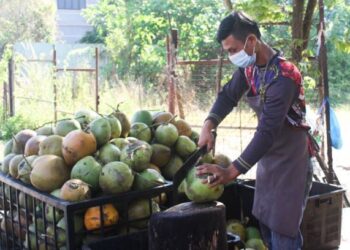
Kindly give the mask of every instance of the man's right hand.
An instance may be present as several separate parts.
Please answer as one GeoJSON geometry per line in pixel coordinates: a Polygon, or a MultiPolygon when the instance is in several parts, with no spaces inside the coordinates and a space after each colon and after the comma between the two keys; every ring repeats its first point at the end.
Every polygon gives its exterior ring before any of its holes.
{"type": "Polygon", "coordinates": [[[209,151],[213,148],[214,144],[214,137],[212,133],[212,131],[215,127],[214,123],[210,120],[206,120],[202,128],[198,142],[198,146],[201,147],[205,145],[207,145],[207,151],[209,151]]]}

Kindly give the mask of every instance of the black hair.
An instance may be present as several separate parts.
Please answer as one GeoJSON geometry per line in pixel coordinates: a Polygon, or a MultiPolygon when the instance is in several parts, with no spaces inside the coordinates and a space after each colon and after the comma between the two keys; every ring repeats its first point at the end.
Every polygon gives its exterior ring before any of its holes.
{"type": "Polygon", "coordinates": [[[246,39],[249,34],[254,34],[260,41],[261,34],[257,23],[248,16],[243,12],[241,11],[236,11],[238,12],[233,12],[222,20],[219,26],[217,34],[217,41],[220,43],[230,35],[232,35],[237,39],[243,42],[245,42],[246,39]]]}

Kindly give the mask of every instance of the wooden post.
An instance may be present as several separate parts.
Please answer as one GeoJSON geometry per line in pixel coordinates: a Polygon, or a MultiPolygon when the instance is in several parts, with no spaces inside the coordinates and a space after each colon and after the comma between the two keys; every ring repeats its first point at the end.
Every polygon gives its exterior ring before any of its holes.
{"type": "Polygon", "coordinates": [[[15,115],[15,111],[14,94],[14,67],[13,58],[11,58],[8,63],[8,69],[9,87],[9,101],[10,111],[9,115],[11,116],[13,116],[15,115]]]}
{"type": "Polygon", "coordinates": [[[176,84],[176,98],[178,106],[179,116],[181,119],[185,119],[185,117],[182,98],[180,89],[178,84],[176,84]]]}
{"type": "Polygon", "coordinates": [[[99,54],[97,46],[95,49],[95,64],[96,68],[95,71],[95,109],[98,114],[99,108],[99,82],[98,78],[99,74],[99,54]]]}
{"type": "MultiPolygon", "coordinates": [[[[327,49],[325,45],[325,36],[324,31],[325,33],[324,10],[324,5],[323,0],[319,0],[319,12],[320,22],[319,26],[320,38],[319,65],[320,64],[322,80],[324,88],[324,98],[327,100],[329,99],[328,70],[327,61],[327,49]]],[[[334,183],[333,157],[332,156],[332,145],[330,131],[330,108],[329,101],[326,101],[325,104],[325,108],[326,130],[326,139],[327,151],[328,169],[329,169],[327,177],[327,181],[330,183],[334,183]]]]}
{"type": "Polygon", "coordinates": [[[167,65],[168,87],[168,111],[173,114],[175,114],[175,102],[176,96],[175,77],[175,73],[176,55],[177,43],[178,39],[177,35],[177,31],[176,29],[172,29],[170,35],[167,36],[167,65]]]}
{"type": "Polygon", "coordinates": [[[8,109],[7,94],[8,96],[7,89],[7,84],[4,80],[3,87],[3,121],[5,121],[7,119],[8,109]]]}
{"type": "MultiPolygon", "coordinates": [[[[221,47],[219,55],[218,64],[217,64],[218,66],[216,74],[216,94],[218,95],[221,90],[222,71],[223,61],[223,54],[224,52],[223,47],[221,47]]],[[[214,143],[212,151],[213,155],[215,156],[216,139],[216,135],[215,137],[214,135],[214,143]]],[[[217,134],[217,128],[215,128],[214,131],[215,135],[217,134]]]]}
{"type": "Polygon", "coordinates": [[[57,118],[57,115],[58,111],[57,110],[57,84],[56,86],[57,80],[57,59],[56,50],[54,47],[53,54],[53,64],[54,68],[53,73],[53,99],[54,123],[56,124],[58,116],[57,118]]]}

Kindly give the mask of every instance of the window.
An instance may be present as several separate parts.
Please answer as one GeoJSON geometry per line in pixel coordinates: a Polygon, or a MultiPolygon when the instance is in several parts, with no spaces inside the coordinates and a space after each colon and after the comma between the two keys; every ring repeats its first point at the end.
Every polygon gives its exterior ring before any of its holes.
{"type": "Polygon", "coordinates": [[[86,0],[57,0],[57,8],[60,9],[64,9],[79,10],[85,8],[86,8],[86,0]]]}

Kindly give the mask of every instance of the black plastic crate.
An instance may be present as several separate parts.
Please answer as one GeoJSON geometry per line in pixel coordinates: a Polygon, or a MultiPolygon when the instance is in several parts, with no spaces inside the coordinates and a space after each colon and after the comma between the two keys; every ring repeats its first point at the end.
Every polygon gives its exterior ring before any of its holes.
{"type": "MultiPolygon", "coordinates": [[[[301,230],[304,240],[303,250],[318,250],[335,249],[340,245],[341,235],[342,204],[344,189],[338,186],[317,182],[313,182],[305,210],[301,226],[301,230]]],[[[254,198],[255,182],[253,179],[248,181],[241,181],[231,185],[226,188],[224,194],[220,199],[226,206],[227,215],[228,219],[233,218],[241,218],[248,217],[251,219],[249,223],[254,226],[258,226],[258,222],[252,214],[252,210],[254,198]]]]}
{"type": "MultiPolygon", "coordinates": [[[[33,248],[38,249],[40,243],[44,249],[60,249],[60,243],[64,241],[63,246],[67,249],[81,249],[82,243],[82,238],[88,235],[92,236],[96,240],[101,240],[119,234],[121,229],[124,228],[123,236],[119,236],[120,240],[124,237],[124,241],[127,243],[133,224],[142,221],[147,220],[149,216],[132,220],[128,218],[128,209],[130,204],[134,201],[140,199],[148,199],[149,209],[152,210],[152,199],[156,197],[160,198],[162,193],[168,194],[168,203],[161,205],[165,208],[169,207],[171,201],[169,193],[172,189],[172,183],[169,182],[164,185],[142,191],[132,191],[126,192],[116,195],[107,195],[79,202],[72,202],[64,201],[46,193],[40,191],[13,178],[0,173],[0,220],[6,223],[6,227],[0,230],[0,249],[26,249],[31,247],[25,245],[25,237],[29,234],[32,240],[33,248]],[[99,207],[101,215],[104,204],[112,204],[118,206],[118,210],[120,218],[116,225],[104,226],[92,232],[84,229],[78,232],[75,229],[74,217],[82,215],[88,208],[95,207],[99,207]],[[62,218],[66,224],[65,231],[57,227],[57,222],[62,218]]],[[[102,215],[100,224],[104,225],[102,215]]],[[[147,245],[147,241],[141,244],[147,245]]],[[[138,240],[143,241],[143,237],[138,240]]]]}

